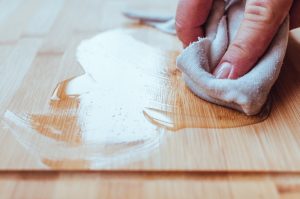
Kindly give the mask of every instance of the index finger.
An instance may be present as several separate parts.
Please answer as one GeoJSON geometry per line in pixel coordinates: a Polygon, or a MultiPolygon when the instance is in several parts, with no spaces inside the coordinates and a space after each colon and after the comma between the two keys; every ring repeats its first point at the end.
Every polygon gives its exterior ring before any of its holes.
{"type": "Polygon", "coordinates": [[[186,46],[195,41],[199,38],[197,37],[202,37],[204,33],[201,27],[206,21],[210,11],[212,4],[212,0],[179,0],[176,16],[176,28],[177,34],[180,40],[183,42],[184,46],[186,46]]]}

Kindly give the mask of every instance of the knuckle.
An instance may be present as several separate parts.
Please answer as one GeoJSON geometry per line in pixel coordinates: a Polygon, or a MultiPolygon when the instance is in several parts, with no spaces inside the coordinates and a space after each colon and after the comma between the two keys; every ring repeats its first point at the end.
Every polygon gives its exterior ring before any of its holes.
{"type": "Polygon", "coordinates": [[[184,26],[179,19],[176,18],[175,26],[176,28],[177,33],[182,33],[184,30],[184,26]]]}
{"type": "Polygon", "coordinates": [[[250,1],[249,1],[246,7],[245,14],[245,20],[246,20],[259,24],[264,25],[268,25],[273,24],[277,17],[275,16],[277,16],[273,8],[274,6],[272,1],[268,0],[252,0],[250,1]]]}
{"type": "Polygon", "coordinates": [[[175,26],[176,28],[176,32],[180,40],[182,40],[182,38],[184,34],[186,28],[185,27],[181,21],[177,19],[176,20],[175,26]]]}
{"type": "Polygon", "coordinates": [[[239,42],[235,42],[231,44],[230,49],[231,52],[236,55],[240,55],[244,57],[245,56],[249,55],[250,52],[251,54],[251,49],[246,45],[244,45],[239,42]]]}

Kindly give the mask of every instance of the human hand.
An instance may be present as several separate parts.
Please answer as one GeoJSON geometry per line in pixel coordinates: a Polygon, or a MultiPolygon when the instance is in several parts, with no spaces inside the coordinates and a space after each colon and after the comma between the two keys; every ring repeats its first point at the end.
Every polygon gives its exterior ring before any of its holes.
{"type": "MultiPolygon", "coordinates": [[[[264,53],[267,49],[278,29],[291,9],[291,27],[295,27],[299,25],[300,10],[300,1],[295,0],[294,5],[292,0],[247,0],[244,17],[240,27],[235,38],[213,73],[218,79],[236,79],[242,76],[252,69],[252,68],[264,53]]],[[[188,45],[192,42],[197,41],[198,37],[203,37],[204,33],[202,27],[206,21],[212,6],[213,0],[180,0],[178,6],[176,17],[176,28],[179,39],[183,42],[184,46],[188,45]]]]}

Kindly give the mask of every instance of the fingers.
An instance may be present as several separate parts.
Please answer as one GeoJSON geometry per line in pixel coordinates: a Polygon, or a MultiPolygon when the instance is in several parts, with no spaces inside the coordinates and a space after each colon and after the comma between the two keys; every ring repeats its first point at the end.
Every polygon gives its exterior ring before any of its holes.
{"type": "Polygon", "coordinates": [[[300,27],[300,1],[298,0],[294,0],[294,2],[292,8],[290,12],[290,17],[291,15],[290,19],[291,29],[292,29],[300,27]]]}
{"type": "Polygon", "coordinates": [[[176,16],[176,28],[177,34],[180,40],[183,42],[184,46],[188,45],[192,42],[197,41],[198,37],[200,37],[204,36],[203,30],[202,30],[201,26],[205,23],[210,11],[210,9],[212,5],[212,0],[179,0],[176,16]]]}
{"type": "Polygon", "coordinates": [[[288,13],[292,4],[292,0],[248,0],[246,5],[244,18],[233,42],[228,49],[217,68],[215,69],[214,74],[217,78],[224,79],[236,79],[247,73],[253,67],[269,46],[279,27],[281,25],[288,13]]]}

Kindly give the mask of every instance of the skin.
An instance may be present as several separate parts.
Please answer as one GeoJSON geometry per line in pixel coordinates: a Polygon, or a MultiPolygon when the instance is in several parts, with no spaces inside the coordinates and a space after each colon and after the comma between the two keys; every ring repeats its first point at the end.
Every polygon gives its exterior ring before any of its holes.
{"type": "MultiPolygon", "coordinates": [[[[300,26],[300,0],[247,0],[244,17],[240,27],[239,28],[237,35],[213,73],[218,79],[237,79],[250,71],[263,54],[264,54],[276,33],[286,17],[290,12],[291,18],[291,28],[295,28],[300,26]]],[[[203,37],[204,36],[203,26],[207,19],[214,0],[179,0],[176,16],[176,25],[177,35],[185,47],[187,46],[192,42],[196,41],[198,37],[203,37]]]]}

